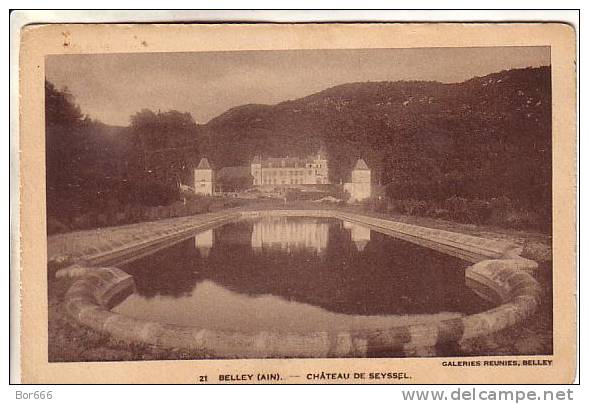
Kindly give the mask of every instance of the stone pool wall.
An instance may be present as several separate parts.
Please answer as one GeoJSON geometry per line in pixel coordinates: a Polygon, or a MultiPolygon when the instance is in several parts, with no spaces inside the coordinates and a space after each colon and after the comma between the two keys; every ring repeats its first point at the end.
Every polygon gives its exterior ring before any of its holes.
{"type": "Polygon", "coordinates": [[[128,294],[132,292],[132,279],[124,272],[116,268],[93,268],[87,271],[85,276],[78,278],[66,294],[66,307],[70,315],[81,324],[123,340],[150,344],[168,348],[179,348],[209,352],[212,356],[232,358],[301,357],[349,357],[386,356],[393,354],[412,354],[422,349],[446,343],[459,343],[467,339],[492,333],[516,324],[531,315],[539,304],[540,287],[530,274],[509,267],[509,263],[493,260],[475,264],[467,274],[467,279],[472,280],[474,288],[484,284],[483,292],[496,301],[498,307],[485,312],[460,318],[379,330],[364,330],[348,332],[283,333],[271,332],[249,333],[229,332],[193,327],[182,326],[139,320],[112,312],[107,297],[116,296],[126,289],[128,294]]]}
{"type": "MultiPolygon", "coordinates": [[[[190,235],[241,218],[268,216],[290,216],[329,217],[361,224],[374,230],[475,263],[485,259],[504,258],[512,257],[523,260],[519,255],[522,249],[519,245],[503,241],[493,240],[443,230],[435,229],[336,210],[317,210],[276,210],[215,213],[150,222],[117,227],[61,234],[49,237],[47,246],[48,262],[81,262],[99,265],[123,262],[127,253],[134,258],[142,248],[151,254],[157,245],[168,245],[190,235]]],[[[536,262],[530,261],[524,267],[534,266],[536,262]]]]}
{"type": "Polygon", "coordinates": [[[123,340],[151,344],[167,348],[181,348],[205,351],[216,357],[262,358],[267,357],[347,357],[386,356],[396,352],[408,353],[445,343],[459,343],[467,339],[492,333],[519,323],[534,313],[539,303],[541,295],[540,286],[528,271],[535,269],[536,262],[519,257],[520,248],[514,244],[396,222],[338,211],[318,210],[276,210],[204,215],[152,223],[151,231],[137,235],[132,225],[113,231],[106,242],[94,247],[71,249],[66,251],[52,250],[72,258],[76,264],[59,272],[58,276],[69,276],[75,279],[65,298],[67,312],[81,324],[123,340]],[[144,254],[197,231],[212,228],[229,221],[265,215],[284,216],[331,217],[359,223],[381,232],[467,259],[475,263],[466,270],[466,280],[470,287],[482,297],[494,303],[496,307],[485,312],[459,318],[385,329],[347,332],[282,333],[275,332],[239,333],[158,323],[131,318],[109,311],[114,301],[133,291],[132,277],[115,267],[104,267],[105,263],[128,259],[132,254],[144,254]]]}
{"type": "MultiPolygon", "coordinates": [[[[136,259],[140,256],[151,253],[190,236],[196,232],[203,231],[239,219],[239,213],[216,213],[170,219],[153,222],[147,222],[117,227],[76,232],[56,235],[49,237],[47,246],[48,262],[79,264],[86,266],[111,264],[112,263],[120,264],[132,258],[136,259]]],[[[68,268],[57,272],[57,276],[62,276],[74,270],[75,274],[75,267],[68,268]]]]}

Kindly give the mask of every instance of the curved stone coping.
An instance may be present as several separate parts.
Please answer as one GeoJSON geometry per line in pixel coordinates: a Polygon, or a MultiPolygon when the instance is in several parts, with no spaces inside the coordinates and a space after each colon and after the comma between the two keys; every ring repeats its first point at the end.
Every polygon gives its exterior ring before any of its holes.
{"type": "Polygon", "coordinates": [[[523,264],[518,260],[483,260],[466,270],[466,280],[477,293],[493,302],[499,306],[488,311],[460,318],[377,330],[365,330],[346,332],[285,333],[273,332],[248,333],[230,332],[144,321],[118,314],[109,310],[113,302],[134,291],[134,284],[131,276],[116,268],[78,268],[79,277],[67,292],[65,302],[68,313],[79,323],[122,340],[149,344],[167,348],[176,348],[205,351],[215,357],[243,358],[288,357],[360,357],[385,355],[389,353],[413,352],[418,349],[445,343],[458,343],[474,337],[490,334],[516,324],[534,313],[540,301],[541,288],[533,277],[519,268],[523,264]]]}
{"type": "Polygon", "coordinates": [[[160,220],[152,222],[144,222],[109,228],[80,231],[49,236],[47,240],[47,251],[48,261],[52,261],[60,258],[60,256],[66,255],[74,259],[92,257],[127,246],[140,244],[152,240],[161,239],[176,234],[197,229],[203,225],[224,220],[240,218],[237,212],[224,212],[214,213],[160,220]]]}

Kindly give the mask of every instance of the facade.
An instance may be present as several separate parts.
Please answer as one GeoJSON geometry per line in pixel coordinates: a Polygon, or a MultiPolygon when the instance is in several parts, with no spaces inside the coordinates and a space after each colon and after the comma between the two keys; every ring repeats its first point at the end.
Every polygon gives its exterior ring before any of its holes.
{"type": "Polygon", "coordinates": [[[206,195],[213,195],[214,191],[214,173],[212,168],[209,163],[207,158],[202,158],[199,164],[195,170],[194,168],[194,190],[195,194],[206,195]]]}
{"type": "MultiPolygon", "coordinates": [[[[253,184],[257,187],[279,187],[284,188],[302,185],[317,185],[330,184],[328,177],[328,160],[323,152],[319,151],[317,155],[304,158],[295,157],[273,158],[262,159],[256,156],[249,167],[225,167],[216,175],[207,158],[202,158],[199,164],[194,170],[194,180],[193,187],[195,194],[206,195],[214,195],[216,190],[225,192],[246,189],[253,184]]],[[[351,173],[351,181],[344,184],[344,190],[350,194],[349,202],[358,202],[370,198],[373,194],[373,187],[371,179],[371,171],[363,159],[358,159],[351,173]]]]}
{"type": "Polygon", "coordinates": [[[265,158],[255,157],[251,165],[251,172],[254,186],[275,185],[280,186],[303,185],[329,184],[328,173],[328,163],[327,158],[324,152],[320,150],[317,155],[302,159],[297,157],[273,158],[265,158]]]}
{"type": "Polygon", "coordinates": [[[349,202],[358,202],[370,198],[372,194],[371,172],[367,165],[363,159],[359,159],[352,171],[351,176],[351,182],[345,183],[344,186],[344,190],[350,194],[349,202]]]}

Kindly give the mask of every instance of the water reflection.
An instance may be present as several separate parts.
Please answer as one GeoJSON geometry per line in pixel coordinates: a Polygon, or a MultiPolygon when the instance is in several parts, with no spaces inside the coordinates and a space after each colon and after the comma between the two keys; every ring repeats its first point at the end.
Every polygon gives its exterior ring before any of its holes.
{"type": "Polygon", "coordinates": [[[455,318],[460,317],[459,313],[447,312],[409,316],[403,315],[351,315],[331,312],[318,306],[286,300],[269,294],[256,296],[250,296],[232,291],[208,279],[197,283],[191,295],[180,299],[167,296],[159,296],[149,299],[135,296],[119,306],[116,310],[146,320],[231,331],[252,332],[263,330],[270,331],[292,331],[301,332],[323,330],[336,330],[340,331],[371,328],[385,328],[406,325],[423,321],[455,318]],[[138,305],[143,310],[137,311],[138,305]]]}
{"type": "Polygon", "coordinates": [[[123,268],[134,275],[138,291],[116,309],[137,317],[181,324],[202,324],[228,329],[231,324],[235,329],[268,328],[271,321],[277,329],[307,329],[301,323],[321,329],[366,326],[366,321],[379,325],[393,320],[390,315],[402,316],[393,321],[413,321],[407,315],[455,316],[480,311],[486,307],[464,283],[464,270],[467,262],[384,235],[357,224],[330,219],[308,218],[264,218],[232,223],[201,233],[190,239],[128,264],[123,268]]]}
{"type": "Polygon", "coordinates": [[[251,245],[254,250],[261,249],[264,247],[277,248],[289,252],[293,250],[311,249],[319,252],[323,252],[327,246],[328,240],[329,224],[323,220],[319,219],[309,218],[305,220],[293,220],[287,217],[271,217],[254,222],[251,238],[251,245]]]}
{"type": "Polygon", "coordinates": [[[207,258],[213,245],[214,236],[213,229],[208,230],[195,235],[194,239],[194,243],[199,252],[202,257],[207,258]]]}
{"type": "Polygon", "coordinates": [[[351,234],[351,238],[356,247],[359,251],[363,251],[370,240],[371,233],[370,229],[359,224],[350,222],[344,221],[342,226],[346,229],[350,230],[351,234]]]}

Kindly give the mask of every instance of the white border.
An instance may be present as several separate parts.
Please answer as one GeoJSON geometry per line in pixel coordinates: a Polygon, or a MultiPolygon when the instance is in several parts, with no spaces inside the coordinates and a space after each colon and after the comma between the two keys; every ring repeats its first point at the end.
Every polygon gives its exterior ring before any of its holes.
{"type": "MultiPolygon", "coordinates": [[[[125,22],[176,21],[220,21],[229,20],[279,22],[328,21],[540,21],[563,21],[575,26],[579,40],[579,17],[576,11],[534,11],[518,10],[496,11],[462,10],[414,10],[392,11],[371,10],[365,11],[306,11],[302,10],[272,11],[231,10],[227,11],[41,11],[12,12],[10,19],[10,51],[11,57],[10,103],[12,107],[10,117],[10,136],[11,140],[10,155],[10,196],[11,206],[10,217],[12,249],[9,253],[13,259],[11,272],[18,278],[18,271],[14,274],[14,268],[18,268],[18,239],[15,235],[18,224],[18,177],[18,57],[19,31],[22,26],[30,23],[55,22],[125,22]]],[[[78,402],[83,397],[85,403],[103,402],[109,398],[141,400],[145,402],[160,402],[171,399],[174,387],[140,388],[127,387],[121,396],[121,389],[96,386],[84,387],[52,388],[61,402],[78,402]]],[[[258,387],[247,387],[257,402],[265,401],[276,402],[271,392],[280,393],[281,402],[301,402],[301,388],[293,395],[284,390],[277,391],[274,387],[264,386],[258,387]],[[263,389],[265,398],[258,395],[263,389]]],[[[341,2],[320,2],[291,1],[280,3],[284,7],[296,7],[307,6],[322,7],[345,6],[386,7],[391,3],[367,1],[352,4],[341,2]]],[[[359,402],[367,399],[365,388],[360,385],[341,390],[337,399],[346,402],[359,402]]],[[[557,3],[546,1],[534,1],[533,7],[580,7],[581,2],[561,1],[557,3]]],[[[200,391],[197,396],[187,400],[201,401],[215,398],[224,389],[208,387],[206,392],[200,391]]],[[[238,399],[240,403],[247,400],[242,387],[223,391],[223,399],[238,399]]],[[[391,391],[388,386],[372,386],[372,393],[386,393],[382,398],[372,396],[378,400],[385,398],[396,400],[402,398],[398,391],[395,397],[388,395],[391,391]]],[[[481,7],[523,7],[515,1],[496,1],[477,5],[481,7]]],[[[203,6],[200,4],[177,4],[176,0],[162,4],[152,1],[144,1],[141,5],[146,7],[161,6],[203,6]]],[[[241,7],[245,4],[235,1],[218,1],[209,5],[220,7],[241,7]]],[[[409,6],[426,8],[440,6],[439,2],[402,3],[409,6]]],[[[314,397],[314,401],[334,400],[332,389],[314,397]]],[[[22,2],[17,6],[42,7],[47,3],[39,2],[22,2]]],[[[473,7],[472,2],[460,2],[443,5],[453,7],[473,7]]],[[[106,0],[99,4],[104,7],[121,6],[121,2],[106,0]]],[[[58,5],[62,7],[80,7],[80,2],[68,1],[58,5]]],[[[13,311],[18,312],[18,296],[11,296],[13,311]]],[[[276,7],[276,2],[264,1],[258,7],[276,7]]],[[[13,385],[7,398],[14,400],[17,388],[13,385]]],[[[13,279],[13,293],[18,289],[18,279],[13,279]]],[[[11,327],[11,332],[18,337],[18,327],[11,327]]],[[[452,390],[451,386],[439,386],[439,390],[452,390]]],[[[582,128],[587,124],[587,118],[582,116],[582,128]]],[[[8,176],[0,176],[0,181],[6,182],[8,176]]],[[[18,362],[10,366],[18,370],[18,362]]],[[[314,393],[310,385],[306,392],[314,393]]],[[[31,387],[21,390],[34,391],[31,387]]],[[[578,401],[580,394],[574,395],[578,401]]],[[[2,338],[9,337],[4,333],[2,338]]],[[[581,331],[585,330],[581,323],[581,331]]],[[[526,2],[525,6],[533,5],[526,2]]],[[[7,339],[4,346],[8,346],[7,339]]]]}

